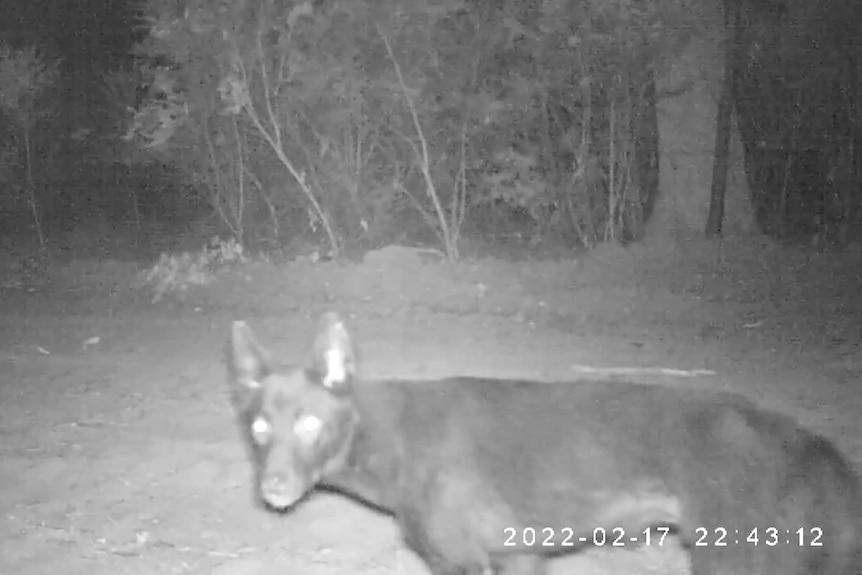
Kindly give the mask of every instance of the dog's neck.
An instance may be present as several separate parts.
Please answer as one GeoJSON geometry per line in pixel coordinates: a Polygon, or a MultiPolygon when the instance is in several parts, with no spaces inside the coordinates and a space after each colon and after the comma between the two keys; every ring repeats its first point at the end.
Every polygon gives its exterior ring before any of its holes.
{"type": "Polygon", "coordinates": [[[379,385],[364,386],[360,384],[345,405],[345,417],[349,419],[348,426],[349,432],[342,451],[327,467],[320,482],[322,486],[328,487],[361,500],[385,511],[392,511],[391,500],[399,480],[400,464],[403,457],[398,423],[401,403],[399,395],[394,389],[382,390],[379,385]]]}

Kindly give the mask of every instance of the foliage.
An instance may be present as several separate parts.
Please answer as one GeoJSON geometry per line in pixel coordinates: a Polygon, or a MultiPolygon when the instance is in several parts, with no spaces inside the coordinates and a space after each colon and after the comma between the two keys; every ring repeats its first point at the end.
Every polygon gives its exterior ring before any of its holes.
{"type": "Polygon", "coordinates": [[[537,224],[565,212],[583,244],[596,242],[604,225],[604,239],[613,239],[632,190],[630,173],[632,112],[651,71],[678,39],[681,10],[670,0],[604,2],[580,0],[541,3],[448,0],[200,1],[147,0],[151,36],[138,48],[151,71],[152,96],[138,108],[129,137],[139,138],[144,148],[188,167],[234,235],[242,239],[247,227],[265,213],[275,237],[281,224],[302,215],[308,225],[323,233],[333,255],[347,242],[375,243],[414,230],[415,213],[436,233],[450,258],[457,259],[459,232],[469,209],[489,211],[525,207],[537,224]]]}
{"type": "Polygon", "coordinates": [[[177,254],[162,253],[155,264],[141,274],[140,284],[152,291],[152,302],[155,303],[163,299],[167,294],[184,292],[191,286],[209,285],[220,273],[248,261],[242,246],[235,239],[223,240],[215,236],[197,253],[184,252],[177,254]]]}
{"type": "Polygon", "coordinates": [[[858,134],[862,126],[858,69],[862,54],[857,38],[859,17],[854,3],[792,3],[780,13],[751,6],[743,8],[740,15],[740,52],[735,67],[736,106],[739,116],[740,132],[746,148],[746,164],[758,221],[763,231],[774,236],[789,239],[794,237],[817,243],[827,240],[842,246],[849,242],[851,227],[859,224],[862,211],[862,173],[858,168],[858,134]]]}

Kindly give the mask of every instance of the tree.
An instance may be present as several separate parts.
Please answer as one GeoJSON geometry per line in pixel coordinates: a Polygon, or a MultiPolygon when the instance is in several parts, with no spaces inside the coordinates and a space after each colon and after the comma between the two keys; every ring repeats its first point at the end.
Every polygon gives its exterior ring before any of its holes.
{"type": "Polygon", "coordinates": [[[534,238],[564,228],[577,244],[636,239],[647,211],[639,186],[650,188],[651,176],[637,173],[639,159],[657,157],[637,147],[651,138],[631,135],[650,123],[652,87],[655,70],[674,43],[674,30],[685,29],[676,0],[546,3],[444,0],[405,0],[393,3],[368,0],[227,2],[184,2],[181,11],[173,0],[147,0],[151,34],[138,51],[151,61],[159,61],[171,87],[163,96],[139,107],[135,126],[144,127],[146,117],[162,118],[145,129],[151,151],[171,149],[171,159],[203,173],[223,176],[196,179],[231,210],[231,230],[248,229],[235,223],[252,217],[254,198],[287,207],[280,212],[269,209],[274,226],[283,212],[323,231],[333,253],[357,238],[390,241],[432,230],[449,259],[457,259],[461,225],[469,218],[505,222],[514,212],[526,213],[534,238]],[[209,153],[209,169],[194,154],[209,153]]]}
{"type": "Polygon", "coordinates": [[[740,32],[741,20],[741,7],[738,0],[725,0],[724,5],[725,28],[728,33],[724,55],[724,71],[717,112],[714,160],[709,208],[705,232],[707,238],[720,237],[722,232],[728,172],[730,168],[730,139],[732,128],[732,117],[734,96],[734,77],[739,61],[738,55],[741,48],[741,36],[740,32]]]}
{"type": "Polygon", "coordinates": [[[30,208],[40,245],[44,248],[45,238],[40,215],[33,175],[33,135],[36,124],[51,111],[44,101],[45,91],[53,85],[57,77],[60,60],[49,62],[32,47],[16,50],[6,46],[0,46],[0,109],[20,131],[21,143],[25,157],[25,182],[30,208]]]}

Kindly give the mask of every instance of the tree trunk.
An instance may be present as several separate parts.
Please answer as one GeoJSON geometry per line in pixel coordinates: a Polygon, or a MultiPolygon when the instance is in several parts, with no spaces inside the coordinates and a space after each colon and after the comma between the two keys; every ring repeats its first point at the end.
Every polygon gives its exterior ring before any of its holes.
{"type": "Polygon", "coordinates": [[[724,56],[724,72],[720,99],[719,99],[716,124],[716,136],[710,200],[706,228],[706,238],[721,237],[730,160],[730,141],[732,116],[734,97],[734,75],[737,67],[740,44],[739,23],[740,25],[739,4],[736,0],[725,0],[725,30],[727,34],[727,40],[724,56]]]}
{"type": "MultiPolygon", "coordinates": [[[[686,47],[672,58],[658,78],[659,168],[660,188],[653,216],[646,229],[646,241],[678,247],[702,237],[706,230],[712,185],[712,177],[717,139],[716,124],[724,70],[725,27],[721,10],[708,0],[701,0],[701,5],[691,7],[699,10],[700,27],[686,47]]],[[[727,234],[744,235],[755,229],[744,166],[744,157],[735,122],[730,122],[727,180],[727,193],[724,203],[723,231],[727,234]]]]}
{"type": "Polygon", "coordinates": [[[30,128],[25,122],[23,125],[23,136],[25,152],[26,170],[26,176],[29,201],[34,224],[38,237],[40,248],[45,249],[45,240],[37,200],[33,175],[32,156],[32,145],[30,128]]]}
{"type": "Polygon", "coordinates": [[[707,238],[721,237],[722,233],[722,227],[724,216],[724,204],[726,195],[729,164],[730,127],[732,108],[730,93],[730,80],[727,79],[718,106],[715,152],[709,206],[705,234],[707,238]]]}

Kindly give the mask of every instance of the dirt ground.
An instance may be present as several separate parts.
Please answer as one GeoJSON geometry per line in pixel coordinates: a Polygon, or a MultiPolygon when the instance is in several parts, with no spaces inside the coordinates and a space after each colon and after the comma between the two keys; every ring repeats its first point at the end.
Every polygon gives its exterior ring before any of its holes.
{"type": "MultiPolygon", "coordinates": [[[[289,516],[264,512],[253,502],[248,465],[228,403],[222,352],[231,319],[246,319],[284,359],[303,360],[318,314],[331,308],[344,315],[361,350],[364,376],[395,375],[402,377],[471,373],[573,381],[595,367],[594,377],[614,379],[613,368],[640,368],[634,379],[738,390],[776,409],[788,411],[836,441],[858,466],[862,459],[857,420],[861,412],[862,249],[824,256],[744,240],[696,246],[655,255],[648,247],[604,248],[573,261],[514,263],[491,259],[452,265],[422,263],[396,251],[385,251],[363,264],[251,264],[207,286],[155,304],[128,283],[135,266],[114,262],[71,261],[31,285],[8,285],[0,291],[0,434],[3,438],[0,465],[0,574],[251,574],[427,573],[417,558],[403,548],[391,520],[340,496],[316,495],[289,516]],[[660,367],[715,371],[716,375],[657,375],[660,367]]],[[[685,573],[685,558],[671,540],[666,546],[635,550],[599,549],[555,562],[552,573],[685,573]]]]}

